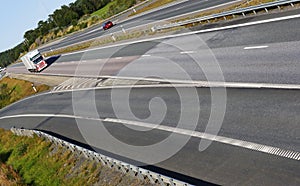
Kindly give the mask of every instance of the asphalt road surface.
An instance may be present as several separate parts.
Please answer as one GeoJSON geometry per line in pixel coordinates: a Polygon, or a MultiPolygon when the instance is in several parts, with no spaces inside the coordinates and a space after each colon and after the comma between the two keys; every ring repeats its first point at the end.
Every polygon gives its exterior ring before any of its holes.
{"type": "MultiPolygon", "coordinates": [[[[300,18],[295,18],[286,20],[211,32],[142,42],[89,50],[84,52],[80,52],[59,56],[50,67],[43,71],[43,73],[62,74],[95,75],[129,76],[132,77],[161,77],[167,79],[204,80],[219,81],[224,75],[224,80],[228,82],[276,83],[285,84],[299,84],[300,80],[300,76],[299,72],[300,68],[299,58],[300,36],[297,28],[300,28],[300,18]]],[[[7,71],[14,72],[26,72],[24,66],[20,65],[10,67],[7,71]]],[[[255,21],[260,19],[255,17],[248,21],[255,21]]]]}
{"type": "Polygon", "coordinates": [[[87,30],[70,36],[57,43],[52,44],[41,48],[42,52],[48,51],[52,49],[52,50],[70,45],[80,42],[95,38],[115,32],[122,31],[121,24],[124,29],[132,28],[137,26],[149,24],[149,23],[167,19],[176,16],[196,11],[200,11],[200,10],[215,6],[233,1],[234,0],[188,0],[172,6],[165,7],[165,8],[150,12],[134,18],[120,22],[114,27],[106,31],[102,30],[100,25],[96,27],[96,26],[91,29],[87,29],[87,30]]]}
{"type": "MultiPolygon", "coordinates": [[[[53,93],[48,93],[24,100],[0,110],[0,127],[9,129],[11,126],[39,129],[63,136],[78,143],[91,145],[103,153],[134,164],[148,162],[143,157],[152,157],[158,159],[159,155],[165,155],[165,149],[178,147],[178,143],[182,138],[194,134],[189,132],[175,136],[174,141],[161,150],[148,152],[147,156],[143,156],[147,148],[171,136],[168,128],[174,129],[178,123],[182,123],[181,129],[193,131],[193,124],[196,124],[195,131],[203,133],[208,129],[217,130],[218,126],[207,125],[212,110],[221,110],[223,101],[212,104],[211,91],[220,91],[217,97],[222,95],[221,89],[194,88],[178,88],[179,92],[172,88],[133,88],[126,99],[126,89],[111,89],[53,93]],[[115,139],[139,148],[131,154],[124,148],[118,148],[112,139],[106,138],[93,129],[103,125],[115,139]],[[158,128],[148,131],[150,124],[159,124],[158,128]],[[200,114],[196,122],[194,116],[200,114]],[[130,109],[134,115],[127,114],[130,109]],[[181,122],[182,115],[187,117],[181,122]],[[195,97],[200,102],[195,102],[195,97]],[[197,96],[193,95],[196,90],[197,96]]],[[[105,75],[139,77],[158,77],[167,79],[202,80],[220,81],[223,75],[225,81],[236,82],[299,84],[300,80],[299,50],[300,38],[298,31],[300,18],[287,20],[198,34],[114,46],[54,57],[48,60],[51,65],[43,73],[90,75],[105,75]]],[[[225,136],[228,140],[215,140],[205,151],[199,151],[199,144],[205,137],[194,136],[174,155],[151,166],[143,165],[148,168],[194,184],[211,183],[223,185],[299,185],[300,169],[298,156],[300,152],[299,127],[300,94],[298,90],[264,89],[227,89],[226,109],[223,122],[217,135],[220,139],[225,136]],[[264,153],[270,147],[281,149],[279,154],[264,153]],[[246,147],[248,143],[255,143],[259,148],[253,151],[246,147]],[[243,143],[234,143],[241,139],[243,143]]],[[[18,65],[8,68],[8,72],[24,72],[24,66],[18,65]]]]}
{"type": "MultiPolygon", "coordinates": [[[[196,127],[194,131],[205,132],[211,112],[211,89],[201,88],[196,89],[197,97],[193,97],[195,89],[191,88],[136,88],[131,90],[128,101],[134,117],[129,114],[124,114],[129,111],[126,107],[126,94],[127,89],[112,89],[53,93],[48,93],[24,100],[5,108],[0,111],[0,127],[8,129],[13,126],[43,130],[57,134],[83,144],[87,143],[108,155],[113,156],[128,162],[143,162],[139,154],[150,145],[159,143],[170,136],[170,132],[158,129],[139,130],[145,127],[117,124],[122,122],[114,122],[104,119],[109,118],[130,121],[145,121],[167,127],[176,127],[184,115],[189,116],[179,128],[192,130],[194,114],[200,113],[199,120],[195,120],[196,127]],[[103,120],[102,123],[114,138],[132,146],[136,146],[140,151],[129,155],[125,148],[117,148],[112,139],[103,138],[93,127],[102,125],[96,118],[103,120]],[[161,112],[154,112],[166,108],[165,116],[161,116],[161,112]],[[199,105],[193,99],[199,99],[199,105]],[[112,105],[117,104],[117,109],[112,105]],[[75,114],[77,119],[72,118],[75,114]],[[160,100],[164,100],[163,104],[160,100]]],[[[298,160],[247,149],[242,146],[235,146],[230,143],[213,142],[206,150],[199,152],[200,137],[192,137],[181,150],[169,158],[149,167],[183,180],[197,184],[206,182],[224,185],[299,185],[300,169],[298,160]]],[[[300,96],[297,90],[249,89],[227,89],[226,112],[218,136],[226,137],[232,140],[240,140],[292,151],[299,154],[300,150],[299,136],[300,132],[298,125],[300,120],[299,112],[300,108],[300,96]]],[[[178,142],[183,136],[179,135],[175,137],[174,142],[165,147],[167,149],[172,147],[177,148],[178,142]]],[[[148,156],[153,157],[158,156],[166,152],[162,151],[151,152],[148,156]]],[[[222,105],[218,105],[212,109],[218,109],[222,105]]]]}

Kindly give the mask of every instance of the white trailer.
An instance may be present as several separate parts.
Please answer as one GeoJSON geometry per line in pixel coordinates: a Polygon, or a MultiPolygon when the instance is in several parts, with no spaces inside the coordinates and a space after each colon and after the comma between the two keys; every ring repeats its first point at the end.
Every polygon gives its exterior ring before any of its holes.
{"type": "Polygon", "coordinates": [[[27,53],[27,54],[22,57],[21,58],[21,59],[28,71],[33,72],[39,72],[46,67],[47,67],[47,63],[45,61],[43,57],[37,49],[32,51],[31,51],[27,53]]]}

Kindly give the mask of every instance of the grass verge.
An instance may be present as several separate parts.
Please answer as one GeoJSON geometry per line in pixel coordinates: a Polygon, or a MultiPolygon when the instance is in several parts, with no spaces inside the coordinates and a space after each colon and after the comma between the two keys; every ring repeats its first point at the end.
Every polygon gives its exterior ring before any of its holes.
{"type": "Polygon", "coordinates": [[[155,8],[157,8],[169,3],[176,1],[177,0],[160,0],[156,1],[152,3],[147,6],[144,7],[129,15],[129,17],[131,16],[145,12],[155,8]]]}
{"type": "Polygon", "coordinates": [[[40,85],[34,85],[35,89],[36,87],[37,92],[35,92],[32,86],[32,83],[28,81],[11,78],[5,77],[0,82],[0,109],[12,103],[21,99],[37,93],[43,92],[44,91],[49,90],[50,87],[46,85],[38,84],[40,85]]]}
{"type": "MultiPolygon", "coordinates": [[[[105,186],[126,185],[138,186],[139,185],[151,185],[129,176],[125,175],[120,172],[102,165],[93,161],[86,159],[81,155],[79,155],[59,146],[57,146],[36,136],[33,137],[17,136],[8,131],[0,128],[0,161],[13,168],[13,172],[17,172],[22,178],[18,177],[18,185],[52,185],[50,186],[71,185],[77,186],[86,185],[101,185],[105,186]]],[[[15,177],[10,176],[12,180],[15,177]]]]}

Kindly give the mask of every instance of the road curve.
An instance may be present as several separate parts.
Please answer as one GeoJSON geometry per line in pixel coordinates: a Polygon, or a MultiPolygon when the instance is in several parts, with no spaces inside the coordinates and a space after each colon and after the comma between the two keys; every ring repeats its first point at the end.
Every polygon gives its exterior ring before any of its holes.
{"type": "MultiPolygon", "coordinates": [[[[201,152],[198,150],[201,137],[192,137],[188,142],[178,153],[164,161],[155,164],[154,169],[159,170],[168,170],[173,176],[189,180],[196,184],[205,181],[212,183],[224,185],[257,185],[261,184],[274,185],[298,185],[300,176],[299,161],[282,156],[278,156],[233,145],[229,143],[214,142],[205,150],[201,152]]],[[[129,120],[134,119],[126,115],[122,118],[117,117],[112,105],[111,99],[112,93],[110,89],[84,91],[49,93],[29,98],[5,108],[0,111],[0,127],[8,129],[13,126],[37,129],[55,133],[84,144],[89,141],[91,145],[112,156],[131,162],[137,161],[137,156],[129,157],[122,156],[122,150],[118,149],[119,153],[107,151],[107,147],[113,142],[105,139],[103,144],[100,136],[92,132],[83,138],[73,117],[76,113],[77,121],[87,127],[100,124],[94,118],[115,118],[129,120]],[[94,102],[97,110],[97,116],[93,115],[92,101],[94,102]],[[80,104],[76,111],[72,110],[76,102],[80,104]]],[[[300,121],[298,113],[300,106],[300,101],[298,91],[288,90],[258,89],[227,89],[227,97],[225,117],[218,135],[234,140],[239,140],[283,149],[298,154],[300,150],[298,121],[300,121]]],[[[181,110],[181,102],[178,91],[188,95],[193,93],[192,88],[137,88],[131,90],[129,100],[131,110],[137,118],[143,120],[151,116],[149,109],[150,100],[159,97],[164,100],[167,112],[159,126],[176,127],[180,117],[180,113],[194,113],[194,102],[186,100],[187,107],[181,110]]],[[[103,120],[104,126],[115,138],[127,144],[146,147],[151,144],[155,144],[169,136],[169,132],[158,129],[147,131],[135,131],[109,120],[103,120]]],[[[210,89],[198,88],[197,93],[200,104],[200,115],[195,131],[204,132],[210,114],[211,106],[210,89]]],[[[160,113],[154,113],[152,124],[160,117],[160,113]]],[[[128,89],[113,89],[122,95],[128,89]]],[[[125,105],[126,99],[116,99],[120,105],[125,105]]],[[[184,128],[189,129],[191,123],[185,122],[184,128]]],[[[159,109],[161,105],[153,104],[154,108],[159,109]]]]}

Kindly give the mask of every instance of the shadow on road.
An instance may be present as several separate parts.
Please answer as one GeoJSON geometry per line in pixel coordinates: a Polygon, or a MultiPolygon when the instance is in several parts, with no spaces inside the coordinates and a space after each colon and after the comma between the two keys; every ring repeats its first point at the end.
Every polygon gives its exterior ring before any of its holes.
{"type": "Polygon", "coordinates": [[[58,56],[53,56],[45,60],[49,67],[51,65],[61,57],[61,55],[56,55],[58,56]]]}
{"type": "Polygon", "coordinates": [[[47,67],[42,70],[43,71],[47,69],[49,67],[61,57],[61,55],[56,55],[58,56],[53,56],[46,59],[45,60],[46,64],[47,62],[47,67]]]}

